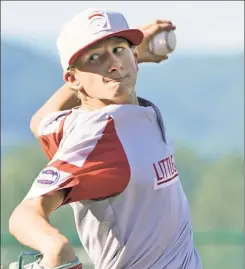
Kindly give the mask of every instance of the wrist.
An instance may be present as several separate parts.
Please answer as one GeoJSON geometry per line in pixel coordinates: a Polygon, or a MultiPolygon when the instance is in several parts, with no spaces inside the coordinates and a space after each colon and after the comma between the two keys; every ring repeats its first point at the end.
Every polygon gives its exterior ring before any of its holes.
{"type": "Polygon", "coordinates": [[[144,62],[144,58],[143,60],[145,54],[144,50],[140,47],[142,46],[138,46],[137,49],[138,56],[137,63],[139,64],[144,62]]]}
{"type": "Polygon", "coordinates": [[[55,267],[68,263],[73,262],[76,258],[75,253],[72,247],[67,238],[60,234],[56,236],[52,236],[51,240],[48,239],[47,242],[45,249],[42,250],[43,258],[41,262],[41,265],[45,267],[55,267]]]}

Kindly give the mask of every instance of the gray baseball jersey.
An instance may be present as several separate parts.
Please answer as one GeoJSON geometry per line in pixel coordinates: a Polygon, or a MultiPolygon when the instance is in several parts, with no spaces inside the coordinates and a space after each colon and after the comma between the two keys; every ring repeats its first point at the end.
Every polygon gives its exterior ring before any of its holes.
{"type": "Polygon", "coordinates": [[[94,111],[86,111],[81,107],[67,111],[58,112],[44,118],[40,124],[39,133],[40,142],[50,161],[37,177],[25,199],[29,199],[59,189],[67,189],[64,204],[69,203],[74,211],[76,227],[82,244],[97,269],[202,269],[201,260],[193,244],[193,237],[188,200],[182,188],[175,162],[173,146],[158,110],[153,104],[141,98],[141,106],[128,104],[124,105],[110,105],[94,111]]]}

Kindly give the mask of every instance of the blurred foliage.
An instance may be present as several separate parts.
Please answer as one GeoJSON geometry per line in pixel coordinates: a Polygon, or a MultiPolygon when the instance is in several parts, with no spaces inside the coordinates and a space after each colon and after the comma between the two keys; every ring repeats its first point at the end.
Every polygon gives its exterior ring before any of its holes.
{"type": "MultiPolygon", "coordinates": [[[[202,257],[205,269],[212,269],[216,268],[229,269],[240,269],[244,267],[243,258],[243,250],[244,238],[243,234],[244,218],[244,188],[243,184],[244,172],[244,161],[242,156],[232,155],[222,156],[210,159],[202,157],[195,152],[182,147],[176,150],[176,160],[183,186],[189,199],[192,215],[192,220],[195,233],[194,237],[198,249],[202,257]]],[[[13,210],[21,201],[29,189],[33,181],[40,171],[48,162],[37,143],[27,145],[15,147],[2,157],[1,184],[1,236],[3,259],[7,262],[16,257],[17,253],[6,251],[12,248],[6,245],[12,243],[13,248],[22,248],[13,237],[8,234],[8,220],[13,210]]],[[[51,218],[51,222],[55,225],[72,241],[75,246],[79,246],[79,240],[76,233],[73,218],[73,213],[69,206],[64,206],[56,211],[51,218]]],[[[86,256],[82,250],[82,248],[78,248],[81,253],[86,256]]]]}

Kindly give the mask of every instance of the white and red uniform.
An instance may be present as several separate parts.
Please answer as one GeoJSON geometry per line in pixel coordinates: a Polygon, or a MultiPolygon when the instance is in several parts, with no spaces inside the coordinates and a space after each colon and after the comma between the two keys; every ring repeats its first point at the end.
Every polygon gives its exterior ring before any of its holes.
{"type": "Polygon", "coordinates": [[[120,105],[110,105],[94,111],[86,111],[82,107],[72,110],[54,113],[42,120],[39,130],[39,137],[43,148],[50,160],[47,166],[37,177],[25,199],[39,196],[54,190],[63,189],[67,190],[64,204],[69,203],[74,211],[76,227],[82,244],[97,269],[202,269],[201,260],[193,245],[193,237],[190,216],[189,205],[181,185],[175,163],[173,146],[162,123],[162,118],[156,107],[148,101],[141,99],[141,106],[128,104],[120,105]]]}

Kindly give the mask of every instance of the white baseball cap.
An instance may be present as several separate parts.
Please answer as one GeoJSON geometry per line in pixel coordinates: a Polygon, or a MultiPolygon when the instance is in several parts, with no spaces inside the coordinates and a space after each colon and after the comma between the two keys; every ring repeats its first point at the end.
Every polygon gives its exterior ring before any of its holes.
{"type": "Polygon", "coordinates": [[[62,66],[65,71],[69,66],[73,64],[76,58],[82,51],[82,50],[103,39],[114,36],[124,38],[130,41],[133,45],[137,46],[142,42],[143,38],[143,33],[138,29],[130,29],[126,20],[122,14],[118,12],[105,9],[96,9],[88,9],[77,15],[70,21],[64,26],[58,38],[57,43],[58,50],[60,57],[62,66]]]}

